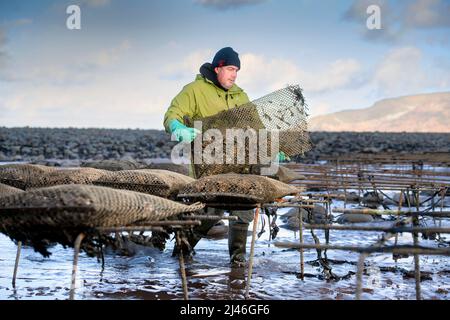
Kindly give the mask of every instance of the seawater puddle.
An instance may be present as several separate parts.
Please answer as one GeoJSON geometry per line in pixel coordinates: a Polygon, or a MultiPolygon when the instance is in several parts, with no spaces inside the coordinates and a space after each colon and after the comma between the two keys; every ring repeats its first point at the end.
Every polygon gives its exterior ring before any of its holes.
{"type": "MultiPolygon", "coordinates": [[[[329,250],[327,256],[333,273],[344,278],[338,281],[326,280],[323,274],[323,269],[317,262],[317,250],[304,250],[304,280],[299,279],[300,257],[298,250],[275,247],[274,241],[269,241],[269,233],[267,229],[256,242],[253,272],[250,290],[250,299],[283,299],[296,300],[309,299],[350,300],[355,298],[357,262],[359,255],[353,252],[329,250]]],[[[183,299],[178,259],[171,256],[174,242],[169,240],[164,251],[139,246],[135,248],[136,254],[131,257],[121,256],[111,252],[105,253],[105,266],[102,270],[101,262],[82,253],[79,258],[75,299],[86,300],[183,299]]],[[[23,245],[15,289],[11,286],[17,245],[4,235],[0,233],[0,300],[61,300],[69,298],[73,256],[73,249],[56,245],[49,249],[53,254],[47,259],[29,247],[23,245]]],[[[185,261],[190,299],[244,299],[247,272],[247,268],[233,268],[229,267],[228,242],[226,238],[221,240],[202,239],[196,247],[196,253],[192,260],[185,261]]],[[[394,260],[392,254],[376,253],[366,258],[366,271],[363,276],[363,299],[374,300],[394,300],[415,299],[414,261],[412,255],[394,260]]],[[[421,271],[424,275],[421,285],[423,299],[439,299],[446,300],[450,298],[450,258],[441,256],[420,256],[421,271]]],[[[346,231],[330,230],[330,245],[371,245],[380,238],[381,232],[346,231]]],[[[299,241],[299,233],[281,227],[275,241],[299,241]]],[[[448,244],[449,236],[443,234],[444,241],[420,239],[420,245],[431,247],[448,244]]],[[[361,225],[389,226],[394,220],[382,215],[379,220],[361,225]]],[[[413,239],[409,233],[399,234],[397,244],[412,244],[413,239]]],[[[315,243],[310,230],[304,230],[304,243],[315,243]]],[[[315,235],[325,244],[324,231],[314,230],[315,235]]],[[[278,225],[282,224],[280,217],[290,209],[283,208],[278,211],[278,225]]],[[[333,200],[332,207],[344,207],[344,202],[333,200]]],[[[439,221],[441,226],[450,226],[448,219],[439,221]]],[[[247,253],[250,252],[251,234],[247,239],[247,253]]],[[[435,222],[430,218],[423,222],[432,227],[435,222]]],[[[346,207],[351,208],[357,206],[347,202],[346,207]]],[[[394,245],[394,237],[387,242],[394,245]]],[[[261,229],[260,221],[257,232],[261,229]]]]}
{"type": "MultiPolygon", "coordinates": [[[[256,241],[253,274],[249,296],[253,299],[335,299],[339,300],[354,299],[356,284],[355,272],[358,253],[330,250],[326,253],[333,271],[338,276],[349,275],[347,279],[338,281],[327,281],[322,276],[322,268],[315,262],[317,255],[315,250],[304,250],[305,276],[304,281],[298,278],[300,267],[300,256],[298,250],[275,247],[267,231],[256,241]]],[[[131,258],[109,253],[105,255],[105,268],[101,269],[101,263],[83,253],[80,254],[75,299],[183,299],[178,259],[171,256],[173,242],[168,242],[165,251],[144,248],[131,258]]],[[[74,250],[57,245],[51,249],[51,258],[44,258],[25,245],[22,250],[15,290],[11,284],[17,246],[6,236],[0,234],[0,299],[68,299],[74,250]]],[[[247,272],[246,268],[230,268],[229,263],[227,239],[215,240],[202,239],[196,247],[196,255],[186,265],[190,299],[240,299],[244,297],[247,272]]],[[[415,286],[414,277],[405,277],[405,271],[413,271],[413,256],[407,257],[394,261],[391,254],[373,254],[366,259],[366,268],[369,273],[363,275],[363,299],[415,299],[415,286]]],[[[450,266],[448,257],[434,256],[420,256],[421,271],[431,273],[432,280],[422,280],[422,294],[424,299],[448,299],[450,290],[450,266]]],[[[348,232],[331,230],[329,243],[344,245],[368,245],[379,239],[379,233],[355,231],[348,232]]],[[[281,241],[298,241],[298,234],[281,227],[276,240],[281,241]]],[[[398,243],[413,243],[410,235],[403,234],[398,239],[398,243]]],[[[421,239],[421,245],[436,247],[436,241],[421,239]]],[[[305,230],[304,239],[305,243],[314,243],[313,237],[305,230]]],[[[325,243],[323,231],[315,231],[321,242],[325,243]]],[[[246,246],[249,253],[251,235],[246,246]]],[[[280,215],[288,210],[281,209],[280,215]]]]}

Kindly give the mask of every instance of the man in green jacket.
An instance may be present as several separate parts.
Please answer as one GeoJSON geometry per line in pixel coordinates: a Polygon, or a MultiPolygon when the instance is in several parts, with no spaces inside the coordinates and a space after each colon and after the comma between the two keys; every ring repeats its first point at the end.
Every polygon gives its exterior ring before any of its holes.
{"type": "Polygon", "coordinates": [[[241,105],[250,102],[247,94],[239,87],[235,83],[240,66],[240,61],[237,53],[231,48],[227,47],[218,51],[214,58],[212,63],[205,63],[200,68],[200,74],[197,75],[194,81],[186,85],[182,90],[172,101],[164,117],[164,125],[167,132],[176,134],[178,140],[189,141],[190,136],[195,137],[194,128],[187,128],[183,123],[183,118],[186,114],[193,121],[205,117],[213,115],[221,111],[241,105]]]}
{"type": "MultiPolygon", "coordinates": [[[[194,128],[186,126],[183,119],[187,116],[193,121],[216,114],[221,111],[236,107],[249,102],[247,94],[235,84],[238,72],[241,66],[238,54],[231,47],[225,47],[218,51],[214,57],[212,63],[204,63],[200,68],[200,73],[196,77],[194,81],[186,85],[182,90],[172,101],[164,117],[164,125],[167,132],[175,135],[178,141],[192,142],[199,132],[194,128]]],[[[231,264],[239,266],[245,264],[246,244],[249,224],[253,219],[253,210],[231,211],[230,214],[238,217],[237,221],[230,220],[228,238],[229,249],[231,264]]],[[[215,221],[202,221],[202,225],[194,228],[193,233],[188,236],[189,248],[183,248],[183,252],[190,251],[215,223],[215,221]]],[[[210,215],[221,214],[219,209],[207,208],[206,213],[210,215]]],[[[178,252],[179,248],[175,247],[174,254],[178,252]]]]}

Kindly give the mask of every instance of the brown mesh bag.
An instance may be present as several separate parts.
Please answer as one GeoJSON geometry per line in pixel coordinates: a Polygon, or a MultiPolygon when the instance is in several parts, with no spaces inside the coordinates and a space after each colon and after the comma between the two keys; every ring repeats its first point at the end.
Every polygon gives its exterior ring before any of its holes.
{"type": "MultiPolygon", "coordinates": [[[[240,165],[210,165],[204,164],[202,165],[195,165],[196,168],[200,177],[228,173],[235,173],[246,174],[261,175],[262,170],[265,166],[260,164],[248,165],[244,164],[240,165]]],[[[290,169],[283,166],[279,165],[276,173],[266,176],[278,180],[282,182],[287,183],[297,180],[304,180],[305,176],[298,173],[290,169]]]]}
{"type": "Polygon", "coordinates": [[[94,184],[118,189],[123,189],[136,191],[154,195],[166,198],[175,198],[181,188],[187,184],[193,182],[193,178],[172,171],[153,169],[142,169],[138,170],[126,170],[113,172],[109,172],[94,182],[94,184]]]}
{"type": "MultiPolygon", "coordinates": [[[[0,231],[9,236],[14,240],[31,242],[35,249],[45,255],[50,255],[46,249],[48,242],[56,242],[66,245],[72,246],[77,235],[81,232],[91,235],[96,234],[92,229],[98,227],[113,227],[134,225],[169,218],[183,212],[194,212],[203,208],[203,204],[196,203],[189,206],[151,195],[125,190],[117,190],[98,186],[78,185],[64,185],[31,190],[7,196],[0,198],[0,231]]],[[[86,248],[93,246],[91,240],[87,239],[85,243],[86,248]]]]}
{"type": "Polygon", "coordinates": [[[262,176],[245,174],[236,174],[230,173],[203,177],[185,186],[180,192],[178,197],[191,201],[200,201],[206,203],[210,206],[217,207],[236,208],[240,207],[240,204],[250,205],[252,204],[272,202],[277,198],[281,198],[287,195],[296,194],[302,190],[270,178],[262,176]]]}
{"type": "Polygon", "coordinates": [[[101,161],[97,161],[85,162],[80,165],[82,167],[87,167],[105,170],[111,171],[128,170],[133,170],[143,168],[143,165],[135,161],[129,160],[99,160],[101,161]]]}
{"type": "Polygon", "coordinates": [[[66,168],[62,169],[58,168],[39,165],[27,164],[13,164],[13,165],[0,166],[0,182],[25,190],[27,189],[36,188],[67,184],[90,184],[108,171],[91,168],[66,168]]]}
{"type": "Polygon", "coordinates": [[[0,183],[0,197],[6,196],[11,194],[23,192],[23,190],[18,188],[17,188],[7,185],[0,183]]]}
{"type": "Polygon", "coordinates": [[[52,186],[72,184],[91,184],[109,171],[92,168],[65,168],[63,169],[56,169],[49,172],[44,173],[38,178],[32,179],[30,184],[27,189],[36,188],[48,187],[52,186]]]}
{"type": "Polygon", "coordinates": [[[182,174],[187,176],[189,175],[189,171],[188,166],[175,164],[173,163],[152,163],[145,166],[144,169],[153,169],[166,170],[182,174]]]}
{"type": "MultiPolygon", "coordinates": [[[[226,129],[254,129],[257,131],[264,128],[268,131],[278,131],[279,135],[279,151],[283,151],[287,156],[301,155],[310,150],[311,146],[309,135],[307,131],[307,107],[300,87],[296,84],[274,92],[244,105],[223,111],[215,115],[196,120],[202,121],[202,130],[204,132],[210,129],[219,129],[224,138],[223,150],[226,150],[226,129]]],[[[194,173],[197,178],[208,175],[212,175],[229,172],[258,174],[260,159],[257,159],[256,164],[251,164],[249,160],[249,139],[245,139],[245,164],[237,164],[237,143],[234,141],[235,158],[233,164],[226,163],[226,155],[224,155],[223,164],[210,164],[204,163],[198,164],[194,164],[194,173]]],[[[267,155],[272,158],[276,156],[271,154],[271,137],[269,134],[267,144],[267,155]]],[[[203,141],[202,146],[203,150],[213,142],[203,141]]],[[[190,127],[194,125],[192,121],[186,118],[185,121],[190,127]]]]}
{"type": "Polygon", "coordinates": [[[51,172],[57,170],[54,168],[40,165],[26,164],[13,164],[9,165],[4,165],[0,166],[0,182],[20,189],[24,190],[31,187],[36,183],[45,185],[46,180],[45,175],[51,172]]]}

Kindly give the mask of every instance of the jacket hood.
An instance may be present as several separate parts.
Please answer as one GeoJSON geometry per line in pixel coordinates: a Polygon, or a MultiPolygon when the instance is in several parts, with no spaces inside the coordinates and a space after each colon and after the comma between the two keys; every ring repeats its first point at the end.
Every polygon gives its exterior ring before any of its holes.
{"type": "Polygon", "coordinates": [[[224,90],[227,91],[226,89],[222,87],[217,78],[217,74],[215,72],[213,67],[211,63],[204,63],[200,68],[200,74],[208,80],[209,80],[215,84],[215,85],[224,90]]]}
{"type": "Polygon", "coordinates": [[[200,68],[200,75],[207,80],[211,82],[216,86],[221,89],[225,91],[231,92],[235,92],[242,91],[242,89],[240,88],[235,84],[229,89],[228,90],[222,87],[217,78],[217,75],[211,63],[204,63],[200,68]]]}

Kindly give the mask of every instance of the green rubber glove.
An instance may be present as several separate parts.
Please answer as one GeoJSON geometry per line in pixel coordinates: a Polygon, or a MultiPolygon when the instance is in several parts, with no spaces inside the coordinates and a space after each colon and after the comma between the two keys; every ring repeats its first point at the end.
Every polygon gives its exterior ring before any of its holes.
{"type": "Polygon", "coordinates": [[[177,141],[190,142],[191,142],[195,139],[196,135],[200,133],[200,131],[199,130],[195,128],[191,128],[186,126],[177,120],[173,119],[169,124],[169,129],[170,133],[175,135],[177,141]]]}
{"type": "Polygon", "coordinates": [[[290,161],[290,158],[282,151],[280,151],[277,155],[278,162],[289,161],[290,161]]]}

